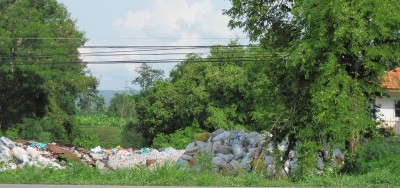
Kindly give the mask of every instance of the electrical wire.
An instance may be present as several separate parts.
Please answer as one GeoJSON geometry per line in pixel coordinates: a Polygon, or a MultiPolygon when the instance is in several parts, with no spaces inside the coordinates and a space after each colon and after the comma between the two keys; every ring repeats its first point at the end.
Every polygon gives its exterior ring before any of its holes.
{"type": "MultiPolygon", "coordinates": [[[[230,57],[238,53],[230,49],[237,47],[241,48],[258,47],[258,45],[250,45],[212,46],[208,45],[186,46],[162,46],[158,45],[156,46],[83,46],[82,48],[92,49],[96,50],[100,49],[101,51],[84,52],[77,54],[69,54],[63,53],[35,54],[35,52],[18,54],[15,56],[0,56],[0,60],[10,61],[9,63],[3,62],[2,65],[10,65],[10,63],[14,65],[29,65],[52,64],[80,63],[85,64],[115,64],[138,63],[179,63],[188,60],[187,58],[182,58],[168,59],[164,58],[154,59],[154,57],[159,57],[178,56],[190,54],[198,55],[202,59],[196,60],[189,60],[193,62],[221,62],[225,61],[225,59],[212,57],[213,54],[218,54],[230,57]],[[119,61],[111,60],[89,61],[79,60],[83,62],[65,61],[56,61],[55,58],[64,58],[77,57],[81,58],[90,57],[100,57],[98,58],[114,57],[133,56],[131,57],[144,56],[138,59],[119,61]],[[210,48],[222,47],[220,50],[211,52],[210,48]],[[45,61],[43,62],[38,62],[32,63],[32,61],[45,61]],[[49,58],[47,63],[44,58],[49,58]],[[112,51],[103,51],[106,49],[112,51]],[[185,50],[189,52],[181,52],[185,50]],[[149,50],[147,51],[141,51],[143,50],[149,50]],[[131,50],[124,50],[129,49],[131,50]]],[[[274,57],[283,57],[282,55],[264,54],[256,54],[251,57],[236,57],[233,61],[237,62],[240,61],[247,62],[254,61],[252,62],[265,61],[274,57]],[[259,58],[258,60],[254,58],[259,58]]],[[[265,52],[263,49],[253,49],[250,53],[265,52]]]]}

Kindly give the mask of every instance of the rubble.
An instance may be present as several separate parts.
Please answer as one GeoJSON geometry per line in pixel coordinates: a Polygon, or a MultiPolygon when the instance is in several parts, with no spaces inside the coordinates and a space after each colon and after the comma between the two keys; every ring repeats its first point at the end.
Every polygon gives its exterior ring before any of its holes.
{"type": "Polygon", "coordinates": [[[90,150],[90,152],[86,152],[85,149],[77,147],[69,147],[61,146],[55,143],[44,144],[33,141],[26,141],[14,142],[5,137],[0,137],[0,171],[10,170],[24,167],[25,166],[33,166],[41,168],[47,167],[51,168],[60,169],[66,168],[68,162],[73,162],[85,164],[89,166],[95,167],[101,170],[109,169],[132,168],[139,165],[144,165],[150,167],[168,162],[176,162],[181,155],[186,151],[184,150],[176,150],[172,148],[166,148],[162,151],[150,148],[143,148],[139,150],[135,150],[131,148],[125,149],[119,146],[109,149],[105,149],[98,146],[90,150]]]}
{"type": "MultiPolygon", "coordinates": [[[[253,171],[259,173],[263,173],[270,177],[275,176],[286,176],[294,171],[298,168],[296,164],[298,160],[296,150],[292,149],[288,151],[289,143],[287,138],[278,143],[271,141],[273,135],[267,132],[263,134],[255,132],[246,133],[242,129],[241,131],[235,130],[227,131],[223,129],[219,129],[211,133],[201,133],[194,136],[195,141],[187,145],[185,154],[184,152],[178,160],[181,165],[185,161],[192,165],[194,157],[200,153],[207,153],[217,172],[232,174],[239,172],[249,172],[253,171]],[[288,152],[287,160],[282,156],[287,152],[288,152]],[[278,168],[277,168],[279,164],[283,166],[278,168]]],[[[315,169],[321,174],[325,169],[325,163],[331,161],[337,166],[344,160],[344,155],[339,149],[335,149],[331,157],[333,160],[327,160],[328,152],[316,154],[315,169]]]]}
{"type": "MultiPolygon", "coordinates": [[[[176,150],[170,147],[160,150],[149,148],[142,148],[138,150],[130,148],[123,148],[119,146],[109,149],[102,148],[98,146],[87,151],[83,148],[61,146],[55,143],[40,143],[33,141],[24,141],[14,142],[5,137],[0,137],[0,171],[22,168],[26,166],[33,166],[41,168],[47,167],[58,169],[64,169],[69,162],[81,163],[90,166],[95,167],[100,170],[133,168],[137,166],[146,166],[151,168],[159,164],[172,163],[182,164],[186,163],[192,166],[195,164],[195,158],[202,153],[209,154],[211,160],[214,166],[214,171],[229,174],[235,174],[238,172],[249,172],[254,171],[258,173],[263,173],[269,176],[285,176],[296,170],[298,165],[296,164],[298,160],[296,150],[287,151],[290,143],[285,139],[279,143],[274,143],[271,139],[273,135],[269,133],[265,133],[261,134],[256,132],[247,133],[243,131],[218,129],[212,133],[207,132],[196,134],[192,143],[188,144],[185,150],[176,150]],[[283,158],[284,152],[288,154],[287,159],[283,158]]],[[[327,167],[333,165],[326,165],[331,159],[335,168],[344,164],[344,155],[341,150],[335,149],[330,152],[324,151],[316,153],[315,169],[322,173],[327,167]]]]}

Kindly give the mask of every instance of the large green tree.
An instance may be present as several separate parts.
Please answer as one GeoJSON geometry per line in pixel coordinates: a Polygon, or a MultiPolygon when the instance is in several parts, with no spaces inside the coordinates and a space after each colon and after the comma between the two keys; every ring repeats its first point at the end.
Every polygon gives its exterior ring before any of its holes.
{"type": "Polygon", "coordinates": [[[164,75],[164,71],[163,70],[155,69],[145,63],[144,62],[141,66],[136,68],[135,70],[139,75],[131,82],[134,84],[139,84],[142,90],[147,90],[154,85],[155,82],[159,80],[162,80],[164,75]]]}
{"type": "Polygon", "coordinates": [[[139,120],[139,130],[149,142],[159,133],[167,134],[171,134],[179,129],[183,129],[189,126],[200,128],[204,130],[211,131],[219,128],[232,129],[243,129],[260,131],[269,128],[266,126],[275,124],[269,120],[275,120],[278,115],[276,109],[283,106],[279,104],[279,99],[272,100],[273,94],[273,86],[271,80],[265,75],[272,70],[265,66],[267,62],[273,60],[273,53],[266,53],[263,49],[254,46],[246,48],[242,47],[235,42],[225,46],[215,46],[211,48],[211,55],[204,58],[194,54],[188,55],[185,61],[181,63],[171,72],[170,81],[158,82],[146,93],[142,97],[138,99],[137,108],[139,120]],[[263,100],[258,98],[266,95],[272,96],[268,108],[258,104],[263,100]],[[266,87],[271,89],[265,92],[266,87]]]}
{"type": "Polygon", "coordinates": [[[108,108],[108,112],[111,116],[115,116],[123,118],[133,119],[136,118],[136,112],[135,105],[136,107],[135,101],[133,97],[125,93],[116,93],[111,100],[108,108]]]}
{"type": "Polygon", "coordinates": [[[79,57],[78,49],[85,41],[83,32],[78,31],[66,8],[55,0],[1,0],[0,5],[0,110],[0,127],[4,131],[14,126],[24,118],[41,118],[45,117],[51,120],[53,125],[49,131],[60,140],[66,141],[72,137],[75,108],[75,101],[81,92],[85,92],[97,81],[86,75],[85,68],[86,66],[79,57]]]}
{"type": "Polygon", "coordinates": [[[385,72],[400,65],[400,50],[399,46],[400,26],[400,1],[390,0],[367,0],[363,1],[321,0],[294,1],[290,0],[231,0],[233,7],[223,12],[231,18],[229,24],[231,28],[244,28],[251,40],[260,42],[266,47],[272,47],[285,56],[280,59],[281,63],[274,65],[276,72],[271,72],[269,76],[282,79],[276,80],[276,88],[282,95],[289,122],[289,131],[285,134],[290,136],[292,141],[297,141],[303,171],[313,165],[315,152],[321,149],[327,149],[327,142],[332,146],[345,146],[349,154],[347,159],[351,159],[364,134],[374,129],[374,120],[370,118],[371,104],[375,98],[384,92],[380,86],[382,82],[382,77],[385,72]]]}

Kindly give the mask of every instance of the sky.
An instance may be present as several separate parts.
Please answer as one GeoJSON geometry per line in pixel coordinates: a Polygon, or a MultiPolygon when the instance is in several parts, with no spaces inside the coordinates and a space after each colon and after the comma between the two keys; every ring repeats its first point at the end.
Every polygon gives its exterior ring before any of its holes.
{"type": "MultiPolygon", "coordinates": [[[[245,34],[239,29],[230,30],[227,25],[229,20],[228,16],[222,15],[222,10],[230,8],[230,2],[225,0],[120,0],[116,1],[102,0],[86,0],[82,1],[74,0],[59,0],[57,1],[65,5],[72,19],[76,20],[76,24],[79,30],[84,31],[88,41],[84,46],[174,46],[223,45],[228,44],[230,40],[238,38],[240,44],[249,44],[245,34]]],[[[100,80],[99,90],[123,90],[129,87],[136,90],[141,88],[137,85],[133,85],[132,82],[138,75],[134,70],[142,64],[134,64],[88,64],[88,68],[93,76],[100,80]]],[[[201,55],[207,55],[206,51],[186,50],[170,51],[177,54],[172,55],[147,55],[146,53],[132,52],[127,53],[121,52],[116,56],[109,57],[91,56],[81,56],[86,61],[120,61],[166,59],[183,59],[186,53],[198,53],[201,55]]],[[[157,63],[155,64],[147,64],[156,69],[163,69],[167,77],[177,63],[157,63]]],[[[80,53],[88,53],[99,52],[100,49],[86,48],[81,48],[80,53]]],[[[101,50],[112,51],[113,49],[103,49],[101,50]]]]}

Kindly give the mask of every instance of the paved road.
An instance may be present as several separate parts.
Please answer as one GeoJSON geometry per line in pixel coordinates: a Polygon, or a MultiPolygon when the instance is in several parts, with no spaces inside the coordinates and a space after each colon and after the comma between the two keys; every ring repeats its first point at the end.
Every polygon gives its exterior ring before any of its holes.
{"type": "MultiPolygon", "coordinates": [[[[118,186],[98,185],[43,185],[33,184],[35,185],[27,184],[0,184],[0,188],[104,188],[102,187],[109,188],[166,188],[177,187],[175,186],[118,186]]],[[[181,188],[192,188],[194,187],[180,186],[178,187],[181,188]]],[[[214,188],[212,187],[196,187],[199,188],[214,188]]],[[[216,187],[219,188],[229,188],[227,187],[216,187]]],[[[239,187],[235,187],[233,188],[237,188],[239,187]]],[[[245,188],[249,188],[251,187],[247,187],[245,188]]]]}

